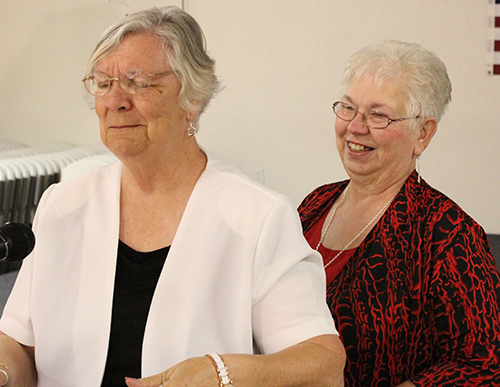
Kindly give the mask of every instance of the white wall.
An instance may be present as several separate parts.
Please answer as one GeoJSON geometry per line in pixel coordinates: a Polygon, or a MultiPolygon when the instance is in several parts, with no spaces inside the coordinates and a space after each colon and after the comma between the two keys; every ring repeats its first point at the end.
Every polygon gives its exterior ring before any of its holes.
{"type": "Polygon", "coordinates": [[[12,140],[35,144],[58,141],[85,144],[98,142],[98,124],[93,112],[87,107],[81,82],[88,56],[101,32],[122,14],[153,5],[182,4],[199,21],[206,34],[209,50],[217,62],[218,73],[225,86],[223,92],[214,100],[201,120],[200,143],[210,152],[238,166],[249,175],[286,194],[297,204],[311,190],[321,184],[346,177],[335,150],[331,105],[339,96],[339,82],[346,59],[365,44],[390,38],[417,42],[435,51],[447,65],[453,85],[453,102],[440,124],[438,132],[422,159],[422,174],[427,181],[453,198],[490,233],[500,233],[500,127],[500,78],[487,75],[490,51],[492,0],[183,0],[173,1],[137,0],[0,0],[0,126],[0,141],[12,140]]]}

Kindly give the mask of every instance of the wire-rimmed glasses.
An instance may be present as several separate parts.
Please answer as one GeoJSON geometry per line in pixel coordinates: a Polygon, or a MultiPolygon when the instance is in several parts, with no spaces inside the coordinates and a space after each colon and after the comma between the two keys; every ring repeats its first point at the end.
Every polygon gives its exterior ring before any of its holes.
{"type": "Polygon", "coordinates": [[[114,81],[118,81],[122,89],[126,92],[133,95],[144,94],[148,91],[155,77],[164,76],[174,71],[170,70],[161,72],[152,74],[142,71],[129,72],[120,74],[119,77],[111,78],[105,74],[100,72],[96,72],[86,75],[83,80],[85,87],[90,94],[96,97],[102,97],[109,91],[114,81]]]}
{"type": "Polygon", "coordinates": [[[350,122],[355,118],[358,113],[362,115],[364,121],[367,126],[372,129],[384,129],[388,127],[391,123],[411,119],[415,119],[421,116],[412,117],[408,117],[393,119],[389,118],[386,114],[379,112],[375,110],[368,110],[362,113],[356,108],[349,104],[339,101],[338,101],[333,104],[332,108],[335,115],[340,119],[344,121],[350,122]]]}

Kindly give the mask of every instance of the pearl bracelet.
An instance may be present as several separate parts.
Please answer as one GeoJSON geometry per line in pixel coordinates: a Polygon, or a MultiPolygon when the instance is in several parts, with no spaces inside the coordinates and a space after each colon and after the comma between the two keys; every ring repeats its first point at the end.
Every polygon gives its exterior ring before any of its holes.
{"type": "Polygon", "coordinates": [[[216,368],[218,374],[219,380],[219,387],[222,387],[233,386],[233,381],[230,379],[227,367],[220,355],[217,353],[209,353],[205,355],[205,356],[209,357],[213,363],[216,368]]]}

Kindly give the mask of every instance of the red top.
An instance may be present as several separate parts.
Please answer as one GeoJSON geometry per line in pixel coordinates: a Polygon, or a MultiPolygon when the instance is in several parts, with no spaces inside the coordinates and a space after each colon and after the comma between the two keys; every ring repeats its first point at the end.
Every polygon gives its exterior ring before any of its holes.
{"type": "MultiPolygon", "coordinates": [[[[348,261],[353,255],[356,249],[355,248],[344,251],[332,262],[325,268],[327,285],[337,276],[348,261]]],[[[326,211],[304,235],[312,248],[316,249],[321,236],[321,231],[329,211],[326,211]]],[[[327,248],[321,244],[318,249],[319,252],[323,258],[323,265],[326,266],[341,250],[332,250],[327,248]]]]}

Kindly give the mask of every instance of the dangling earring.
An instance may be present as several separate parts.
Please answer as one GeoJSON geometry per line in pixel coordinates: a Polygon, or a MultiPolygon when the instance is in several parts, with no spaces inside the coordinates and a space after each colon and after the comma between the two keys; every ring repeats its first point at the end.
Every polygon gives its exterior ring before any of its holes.
{"type": "Polygon", "coordinates": [[[420,156],[418,156],[416,160],[416,169],[418,176],[417,180],[419,184],[421,180],[420,169],[420,156]]]}
{"type": "Polygon", "coordinates": [[[195,127],[194,127],[192,122],[190,122],[187,131],[188,136],[192,137],[196,135],[198,131],[199,130],[195,127]]]}

